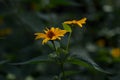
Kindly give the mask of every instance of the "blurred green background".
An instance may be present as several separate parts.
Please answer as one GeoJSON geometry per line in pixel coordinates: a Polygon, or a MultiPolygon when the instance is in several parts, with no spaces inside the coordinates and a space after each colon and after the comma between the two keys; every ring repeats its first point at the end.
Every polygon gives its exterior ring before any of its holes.
{"type": "MultiPolygon", "coordinates": [[[[68,70],[75,70],[80,71],[80,73],[67,77],[71,80],[119,80],[120,78],[120,0],[0,0],[0,80],[53,80],[53,76],[58,75],[60,71],[59,67],[55,64],[45,63],[32,64],[20,65],[12,65],[8,63],[14,63],[23,62],[38,57],[38,56],[47,55],[53,51],[47,46],[49,45],[42,45],[41,42],[43,40],[35,40],[34,37],[35,39],[34,33],[36,32],[40,32],[47,27],[53,27],[51,26],[63,28],[62,27],[62,23],[67,20],[71,20],[76,19],[78,20],[86,16],[87,20],[87,21],[83,28],[75,27],[73,30],[73,32],[71,40],[70,49],[74,51],[74,52],[77,50],[81,51],[77,54],[82,54],[86,53],[87,54],[99,65],[105,70],[110,71],[116,73],[113,75],[108,75],[100,72],[93,69],[86,68],[82,66],[72,65],[69,64],[65,65],[65,69],[68,70]]],[[[62,39],[61,43],[63,47],[65,46],[67,38],[67,36],[66,36],[62,39]]]]}

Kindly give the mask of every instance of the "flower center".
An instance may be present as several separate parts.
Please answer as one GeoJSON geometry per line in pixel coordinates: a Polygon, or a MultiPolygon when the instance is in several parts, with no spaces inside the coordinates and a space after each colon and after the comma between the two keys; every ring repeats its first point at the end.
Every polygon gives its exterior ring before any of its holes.
{"type": "Polygon", "coordinates": [[[56,35],[51,31],[49,31],[47,35],[50,39],[54,36],[56,35]]]}

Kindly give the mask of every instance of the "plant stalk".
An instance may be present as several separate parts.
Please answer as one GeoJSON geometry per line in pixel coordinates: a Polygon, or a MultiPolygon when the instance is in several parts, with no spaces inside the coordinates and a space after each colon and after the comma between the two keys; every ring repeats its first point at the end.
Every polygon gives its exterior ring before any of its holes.
{"type": "Polygon", "coordinates": [[[64,63],[62,61],[60,65],[61,65],[61,67],[62,75],[61,80],[66,80],[64,69],[64,63]]]}
{"type": "Polygon", "coordinates": [[[70,40],[72,32],[71,31],[68,37],[68,41],[66,50],[68,51],[69,49],[70,40]]]}
{"type": "Polygon", "coordinates": [[[51,41],[55,50],[56,52],[57,50],[57,49],[53,40],[51,41]]]}

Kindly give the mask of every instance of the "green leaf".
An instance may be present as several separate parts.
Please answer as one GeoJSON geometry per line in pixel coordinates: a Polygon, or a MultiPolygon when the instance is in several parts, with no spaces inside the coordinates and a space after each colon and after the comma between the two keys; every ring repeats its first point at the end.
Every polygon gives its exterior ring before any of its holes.
{"type": "Polygon", "coordinates": [[[68,50],[67,52],[66,50],[62,48],[58,48],[57,51],[60,53],[65,55],[68,54],[68,50]]]}
{"type": "MultiPolygon", "coordinates": [[[[66,77],[69,76],[77,74],[78,74],[82,71],[69,70],[71,71],[64,71],[64,73],[66,77]]],[[[60,73],[60,77],[64,76],[63,75],[63,73],[60,73]]]]}
{"type": "Polygon", "coordinates": [[[83,61],[72,57],[68,57],[70,58],[67,60],[66,59],[66,63],[70,63],[75,64],[81,66],[83,66],[90,69],[92,68],[90,65],[83,61]]]}
{"type": "Polygon", "coordinates": [[[47,57],[49,56],[40,56],[38,57],[37,57],[33,59],[27,61],[15,63],[10,63],[8,64],[14,65],[18,65],[31,64],[44,63],[54,62],[52,60],[47,57]]]}
{"type": "Polygon", "coordinates": [[[47,45],[52,49],[54,50],[54,47],[51,41],[47,41],[49,42],[45,45],[47,45]]]}
{"type": "Polygon", "coordinates": [[[60,48],[60,43],[58,41],[54,41],[54,45],[53,44],[50,40],[47,44],[50,48],[54,50],[55,48],[54,47],[55,44],[56,49],[60,48]]]}
{"type": "Polygon", "coordinates": [[[60,48],[60,43],[56,41],[54,41],[55,45],[55,46],[57,49],[60,48]]]}
{"type": "Polygon", "coordinates": [[[59,56],[55,53],[57,52],[52,52],[54,53],[50,53],[48,56],[51,58],[57,58],[59,56]]]}
{"type": "Polygon", "coordinates": [[[66,24],[62,23],[64,24],[62,24],[65,30],[69,32],[72,32],[72,30],[70,26],[66,24]]]}
{"type": "MultiPolygon", "coordinates": [[[[78,53],[76,52],[78,52],[79,54],[76,54],[72,55],[73,58],[71,59],[74,59],[74,63],[78,64],[76,65],[81,65],[81,62],[83,65],[83,61],[84,62],[90,65],[95,69],[101,72],[103,72],[109,74],[113,74],[104,70],[92,60],[88,54],[84,52],[82,53],[83,52],[80,53],[79,52],[81,51],[74,50],[74,52],[78,53]]],[[[88,65],[84,64],[84,66],[88,67],[88,65]]]]}
{"type": "Polygon", "coordinates": [[[56,63],[60,64],[60,62],[61,61],[64,61],[62,62],[66,61],[66,60],[69,55],[68,53],[67,55],[67,51],[61,48],[58,48],[57,51],[53,52],[48,55],[50,59],[53,59],[51,60],[56,61],[56,63]],[[60,60],[60,61],[59,61],[59,60],[60,60]]]}

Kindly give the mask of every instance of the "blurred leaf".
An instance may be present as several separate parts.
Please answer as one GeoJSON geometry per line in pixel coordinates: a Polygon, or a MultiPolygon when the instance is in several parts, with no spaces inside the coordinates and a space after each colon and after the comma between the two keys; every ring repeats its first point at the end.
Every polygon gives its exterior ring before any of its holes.
{"type": "MultiPolygon", "coordinates": [[[[53,44],[50,40],[47,44],[50,48],[54,50],[55,49],[53,44]]],[[[56,41],[54,41],[54,42],[56,49],[60,48],[60,43],[56,41]]]]}
{"type": "Polygon", "coordinates": [[[54,80],[60,80],[58,76],[54,76],[53,79],[54,80]]]}
{"type": "MultiPolygon", "coordinates": [[[[74,75],[80,73],[80,71],[69,70],[71,71],[66,71],[64,72],[65,76],[69,76],[74,75]]],[[[63,75],[63,73],[60,73],[60,77],[64,76],[63,75]]]]}
{"type": "Polygon", "coordinates": [[[62,48],[58,48],[57,51],[61,54],[63,54],[67,56],[66,54],[69,53],[64,49],[62,48]]]}
{"type": "Polygon", "coordinates": [[[113,61],[116,62],[120,62],[120,58],[113,58],[113,61]]]}
{"type": "Polygon", "coordinates": [[[57,58],[58,57],[56,53],[57,52],[52,52],[54,53],[50,53],[49,56],[51,58],[57,58]]]}
{"type": "Polygon", "coordinates": [[[66,24],[62,23],[64,24],[62,24],[65,30],[69,32],[72,32],[72,30],[70,26],[66,24]]]}
{"type": "Polygon", "coordinates": [[[0,64],[3,64],[8,62],[8,60],[2,60],[4,61],[0,61],[0,64]]]}
{"type": "Polygon", "coordinates": [[[66,59],[66,64],[67,62],[70,63],[75,64],[81,66],[83,66],[90,69],[93,68],[91,66],[83,61],[80,60],[72,57],[69,57],[67,61],[66,59]]]}
{"type": "Polygon", "coordinates": [[[67,51],[61,48],[59,48],[58,48],[56,53],[56,51],[51,53],[50,55],[49,53],[49,57],[55,61],[56,61],[56,63],[60,64],[59,60],[65,62],[63,61],[67,61],[66,60],[69,55],[68,53],[67,55],[67,51]]]}
{"type": "Polygon", "coordinates": [[[60,43],[56,41],[54,41],[56,49],[60,48],[60,43]]]}
{"type": "Polygon", "coordinates": [[[51,41],[48,41],[48,43],[46,45],[50,47],[50,48],[54,50],[54,47],[51,41]]]}
{"type": "Polygon", "coordinates": [[[74,6],[79,6],[79,4],[73,1],[67,0],[51,0],[51,4],[54,8],[54,6],[62,5],[69,6],[69,5],[74,6]]]}
{"type": "MultiPolygon", "coordinates": [[[[74,62],[76,62],[76,64],[80,65],[81,63],[81,61],[83,61],[95,68],[97,70],[101,72],[108,73],[106,74],[111,74],[111,73],[104,70],[92,60],[88,54],[83,52],[84,53],[79,53],[80,51],[78,53],[80,54],[79,55],[77,54],[72,55],[72,57],[75,57],[73,58],[78,60],[74,62]]],[[[77,50],[75,51],[77,52],[77,50]]],[[[86,64],[85,66],[87,66],[86,64]]]]}
{"type": "MultiPolygon", "coordinates": [[[[8,74],[6,74],[6,78],[8,78],[9,77],[9,79],[5,79],[5,80],[14,80],[14,79],[10,79],[10,77],[14,77],[15,78],[15,80],[23,80],[25,78],[23,77],[23,73],[21,69],[13,65],[13,66],[12,65],[7,65],[7,64],[2,67],[2,70],[3,70],[8,74]],[[9,74],[12,74],[12,75],[9,75],[9,74]],[[13,75],[13,76],[12,76],[13,75]]],[[[26,75],[27,72],[24,72],[24,76],[26,75]]],[[[28,70],[29,68],[27,67],[28,70]]],[[[27,70],[26,70],[27,71],[27,70]]],[[[1,80],[1,79],[0,80],[1,80]]]]}
{"type": "Polygon", "coordinates": [[[0,75],[0,80],[5,80],[5,77],[2,75],[0,75]]]}
{"type": "Polygon", "coordinates": [[[37,57],[33,59],[27,61],[16,63],[10,63],[8,64],[14,65],[18,65],[31,64],[44,63],[54,62],[51,60],[50,60],[48,56],[40,56],[38,57],[37,57]]]}
{"type": "Polygon", "coordinates": [[[19,12],[18,17],[22,24],[23,22],[24,25],[28,25],[30,27],[25,27],[26,29],[34,31],[42,30],[42,29],[44,26],[42,20],[43,19],[39,17],[37,13],[33,13],[23,12],[25,13],[20,13],[19,12]]]}
{"type": "Polygon", "coordinates": [[[83,58],[79,57],[75,57],[78,59],[84,61],[92,66],[97,70],[101,72],[108,73],[106,74],[111,74],[111,73],[104,70],[98,65],[90,58],[88,57],[87,59],[86,56],[83,58]]]}

